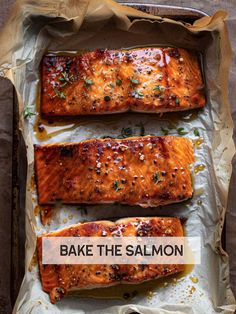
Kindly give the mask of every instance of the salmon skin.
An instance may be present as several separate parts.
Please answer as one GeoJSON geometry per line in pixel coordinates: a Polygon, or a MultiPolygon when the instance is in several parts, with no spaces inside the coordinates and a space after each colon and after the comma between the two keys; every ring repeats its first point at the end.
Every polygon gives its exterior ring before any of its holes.
{"type": "Polygon", "coordinates": [[[190,164],[194,162],[193,145],[191,140],[183,137],[165,136],[160,137],[150,136],[121,139],[94,139],[78,143],[66,143],[42,145],[34,145],[36,181],[38,192],[38,200],[40,204],[52,204],[58,201],[66,204],[81,203],[93,204],[118,202],[123,204],[138,205],[143,207],[163,205],[182,201],[192,197],[193,193],[191,175],[189,168],[190,164]]]}
{"type": "MultiPolygon", "coordinates": [[[[120,284],[136,284],[166,276],[180,272],[184,270],[184,265],[180,264],[140,265],[96,265],[98,264],[90,265],[77,264],[75,265],[46,265],[42,264],[42,237],[38,237],[37,242],[37,249],[40,273],[41,277],[42,287],[45,292],[49,293],[51,302],[54,303],[62,298],[66,294],[71,291],[83,289],[100,288],[120,284]]],[[[129,236],[138,237],[142,236],[157,237],[169,236],[168,237],[183,237],[183,228],[179,218],[166,218],[150,217],[148,218],[129,218],[121,219],[115,222],[107,221],[90,222],[70,226],[64,229],[47,234],[42,236],[65,237],[71,236],[76,237],[78,236],[83,237],[93,236],[98,237],[111,237],[119,232],[121,237],[129,236]]]]}
{"type": "Polygon", "coordinates": [[[126,50],[99,50],[82,53],[76,56],[45,56],[42,61],[41,72],[41,114],[48,116],[69,116],[103,114],[117,113],[129,111],[152,113],[158,113],[185,110],[204,107],[205,103],[205,97],[203,91],[204,86],[197,54],[194,52],[179,48],[163,48],[151,47],[126,50]]]}

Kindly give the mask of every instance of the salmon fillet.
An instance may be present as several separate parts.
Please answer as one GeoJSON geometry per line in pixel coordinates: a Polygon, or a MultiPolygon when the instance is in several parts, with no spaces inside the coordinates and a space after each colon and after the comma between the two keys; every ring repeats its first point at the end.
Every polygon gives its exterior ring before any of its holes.
{"type": "Polygon", "coordinates": [[[38,200],[40,204],[52,204],[58,201],[65,203],[86,203],[90,204],[119,202],[123,204],[138,205],[145,207],[162,205],[182,201],[192,197],[193,190],[189,165],[194,162],[193,145],[191,140],[181,137],[166,136],[160,137],[147,136],[122,139],[94,139],[78,143],[65,143],[34,146],[35,154],[35,169],[38,194],[38,200]]]}
{"type": "MultiPolygon", "coordinates": [[[[180,264],[146,265],[102,265],[49,265],[42,265],[42,237],[38,237],[37,242],[37,249],[40,273],[41,277],[42,287],[45,292],[49,293],[51,302],[54,303],[62,298],[66,294],[71,291],[82,289],[88,289],[100,287],[105,287],[120,284],[137,284],[146,281],[178,273],[184,270],[184,265],[180,264]]],[[[183,228],[178,218],[164,218],[150,217],[148,218],[129,218],[121,219],[115,222],[105,221],[90,222],[81,224],[74,225],[42,236],[47,237],[66,237],[70,236],[74,237],[78,236],[83,237],[94,236],[99,237],[103,236],[111,237],[119,231],[121,236],[138,236],[161,237],[165,236],[172,237],[183,237],[183,228]]]]}
{"type": "Polygon", "coordinates": [[[45,56],[42,61],[41,72],[41,114],[48,116],[68,116],[116,113],[130,111],[156,113],[185,110],[204,107],[205,99],[203,92],[204,86],[197,54],[180,48],[159,48],[151,47],[128,50],[99,50],[82,53],[76,56],[45,56]]]}

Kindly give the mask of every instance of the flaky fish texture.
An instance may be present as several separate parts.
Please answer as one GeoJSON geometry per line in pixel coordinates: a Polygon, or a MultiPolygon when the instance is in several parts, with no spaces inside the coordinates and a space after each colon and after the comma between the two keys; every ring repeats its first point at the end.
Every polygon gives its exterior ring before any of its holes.
{"type": "Polygon", "coordinates": [[[139,48],[128,50],[99,50],[81,53],[77,56],[45,56],[42,61],[41,72],[41,114],[48,116],[68,116],[102,114],[117,113],[129,111],[156,113],[178,111],[204,107],[205,103],[204,86],[198,57],[195,52],[179,48],[170,48],[151,47],[147,48],[139,48]]]}
{"type": "MultiPolygon", "coordinates": [[[[124,265],[84,265],[80,264],[76,265],[46,265],[42,264],[42,237],[38,237],[37,242],[37,250],[42,287],[45,292],[49,293],[51,302],[54,303],[60,299],[69,292],[82,289],[87,289],[98,288],[121,284],[138,284],[150,280],[178,273],[184,270],[184,265],[180,264],[170,264],[157,265],[153,264],[147,265],[124,265]]],[[[137,237],[183,237],[183,228],[179,218],[153,217],[137,218],[129,218],[121,219],[115,222],[105,221],[89,222],[75,225],[44,235],[46,237],[79,237],[113,237],[118,235],[122,237],[130,236],[137,237]]]]}
{"type": "Polygon", "coordinates": [[[53,204],[58,201],[66,204],[73,203],[79,204],[84,203],[90,204],[109,203],[117,203],[133,205],[139,205],[143,207],[163,205],[182,201],[192,197],[193,192],[191,174],[189,167],[194,160],[193,144],[191,140],[183,137],[165,136],[158,137],[154,136],[146,136],[123,139],[94,139],[78,143],[66,143],[39,145],[35,145],[35,169],[38,194],[38,200],[40,204],[53,204]]]}

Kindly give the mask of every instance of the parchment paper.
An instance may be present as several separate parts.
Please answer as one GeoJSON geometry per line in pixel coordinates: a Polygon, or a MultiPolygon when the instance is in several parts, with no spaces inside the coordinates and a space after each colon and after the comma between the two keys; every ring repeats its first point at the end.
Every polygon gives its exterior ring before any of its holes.
{"type": "Polygon", "coordinates": [[[211,18],[203,18],[193,26],[187,26],[177,22],[152,16],[130,9],[124,8],[111,1],[82,1],[40,1],[36,3],[29,1],[19,1],[15,8],[9,21],[0,38],[5,44],[2,48],[0,57],[1,73],[12,81],[17,91],[21,117],[21,129],[27,146],[28,168],[26,210],[26,274],[13,312],[24,313],[127,313],[134,311],[142,313],[225,313],[234,312],[235,302],[229,286],[228,258],[221,246],[220,239],[224,219],[231,168],[230,162],[235,151],[232,139],[232,124],[228,100],[228,70],[231,54],[225,26],[226,12],[218,12],[211,18]],[[207,105],[204,110],[175,114],[156,115],[136,114],[127,114],[94,119],[88,118],[87,123],[79,124],[79,117],[76,125],[66,125],[67,131],[60,132],[66,126],[47,126],[49,132],[58,132],[45,141],[39,141],[34,131],[34,125],[38,117],[34,116],[27,120],[23,120],[23,111],[28,105],[35,113],[39,100],[38,93],[40,80],[39,66],[42,56],[49,51],[78,51],[82,49],[109,48],[126,48],[151,45],[168,45],[196,49],[204,55],[204,70],[207,87],[207,105]],[[194,197],[189,201],[175,205],[152,209],[113,205],[88,206],[86,216],[75,206],[59,206],[51,224],[46,226],[41,225],[39,214],[35,209],[37,202],[36,190],[32,184],[33,168],[33,143],[51,143],[65,141],[76,141],[108,135],[116,137],[120,136],[122,127],[131,127],[134,135],[139,135],[140,123],[145,127],[145,134],[162,135],[161,128],[169,129],[170,134],[178,135],[177,128],[182,127],[188,132],[185,136],[191,138],[196,142],[200,139],[194,135],[194,129],[198,129],[203,140],[202,145],[197,145],[195,150],[196,162],[193,169],[199,169],[198,165],[203,165],[202,170],[194,175],[194,197]],[[197,266],[187,275],[164,287],[157,287],[151,298],[139,293],[133,300],[111,299],[96,299],[76,297],[68,297],[54,305],[50,304],[48,295],[42,291],[37,266],[34,261],[36,235],[84,220],[94,220],[143,215],[181,216],[187,218],[186,229],[187,236],[202,236],[202,264],[197,266]],[[143,19],[131,22],[129,16],[143,19]]]}

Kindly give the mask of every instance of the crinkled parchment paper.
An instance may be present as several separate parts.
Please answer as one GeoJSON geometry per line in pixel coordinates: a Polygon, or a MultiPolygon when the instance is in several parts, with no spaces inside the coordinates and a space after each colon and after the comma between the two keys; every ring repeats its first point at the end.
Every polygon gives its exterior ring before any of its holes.
{"type": "Polygon", "coordinates": [[[221,246],[221,235],[226,206],[229,181],[231,174],[231,162],[235,149],[232,139],[233,127],[228,100],[228,75],[231,53],[225,22],[228,15],[224,12],[217,12],[213,17],[204,17],[192,26],[142,13],[107,0],[95,1],[82,0],[74,1],[25,1],[17,2],[7,25],[0,37],[1,46],[0,59],[0,73],[12,81],[17,92],[20,112],[20,128],[27,146],[28,169],[26,201],[26,274],[14,309],[14,313],[130,313],[134,311],[141,313],[234,313],[235,301],[229,286],[228,258],[221,246]],[[122,128],[132,128],[133,135],[148,134],[162,135],[162,130],[166,129],[171,134],[179,136],[177,128],[184,128],[185,134],[195,142],[195,152],[196,160],[193,166],[195,196],[186,202],[154,209],[114,205],[87,206],[87,213],[78,206],[57,206],[50,224],[42,225],[37,204],[37,196],[33,180],[33,144],[75,141],[106,136],[120,137],[122,128]],[[22,118],[25,107],[36,113],[39,106],[40,74],[39,67],[42,56],[48,52],[73,54],[84,49],[107,48],[127,48],[153,45],[165,45],[196,49],[202,56],[202,64],[206,82],[207,104],[203,110],[161,115],[130,113],[101,117],[77,118],[69,122],[49,124],[42,120],[38,113],[27,119],[22,118]],[[83,295],[66,297],[55,305],[50,304],[48,295],[42,291],[37,266],[34,255],[35,249],[36,235],[86,220],[115,219],[120,217],[149,215],[162,216],[178,216],[186,218],[186,234],[190,236],[202,236],[202,264],[189,269],[184,275],[165,279],[164,284],[148,283],[139,286],[119,287],[105,290],[99,289],[99,293],[91,292],[93,299],[83,295]],[[137,296],[127,300],[121,297],[125,291],[138,291],[137,296]],[[37,123],[42,124],[46,130],[43,137],[37,130],[37,123]],[[115,294],[116,298],[100,298],[115,294]]]}

